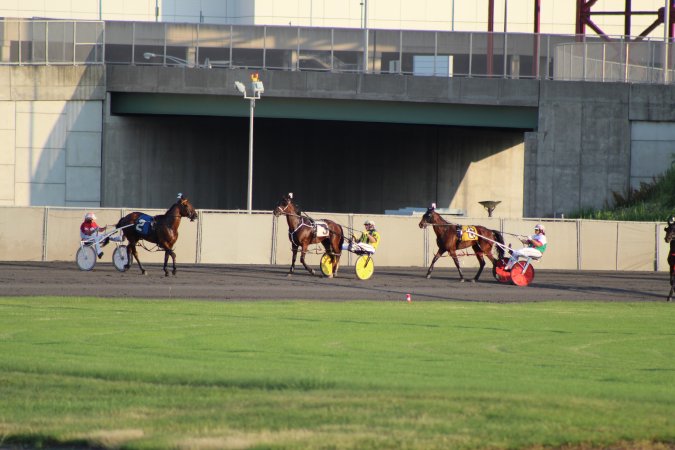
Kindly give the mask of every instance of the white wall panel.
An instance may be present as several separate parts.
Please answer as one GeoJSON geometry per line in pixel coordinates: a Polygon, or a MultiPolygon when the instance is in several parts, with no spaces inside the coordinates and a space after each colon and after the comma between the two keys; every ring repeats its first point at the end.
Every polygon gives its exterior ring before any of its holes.
{"type": "Polygon", "coordinates": [[[16,147],[34,147],[65,148],[67,125],[65,118],[65,114],[59,113],[46,113],[37,111],[33,112],[21,112],[17,111],[16,118],[16,147]]]}
{"type": "Polygon", "coordinates": [[[0,101],[0,130],[14,130],[16,125],[15,122],[15,102],[9,101],[0,101]]]}
{"type": "Polygon", "coordinates": [[[101,171],[100,167],[68,167],[66,170],[66,201],[77,201],[100,202],[101,171]]]}
{"type": "Polygon", "coordinates": [[[67,103],[65,110],[68,123],[67,127],[70,132],[102,132],[102,107],[100,102],[93,102],[73,101],[67,103]]]}
{"type": "Polygon", "coordinates": [[[101,132],[71,132],[68,136],[66,144],[67,162],[67,166],[90,166],[100,168],[101,164],[101,132]]]}
{"type": "Polygon", "coordinates": [[[0,164],[0,199],[8,201],[14,202],[14,187],[15,181],[14,172],[15,168],[14,165],[10,165],[0,164]]]}
{"type": "Polygon", "coordinates": [[[16,182],[31,183],[66,183],[66,153],[64,149],[52,148],[28,148],[18,147],[16,150],[16,182]]]}
{"type": "Polygon", "coordinates": [[[29,183],[17,182],[15,185],[15,205],[20,206],[24,205],[39,206],[65,206],[65,183],[61,184],[35,183],[29,183]]]}
{"type": "Polygon", "coordinates": [[[12,129],[0,129],[0,164],[15,164],[15,131],[12,129]]]}

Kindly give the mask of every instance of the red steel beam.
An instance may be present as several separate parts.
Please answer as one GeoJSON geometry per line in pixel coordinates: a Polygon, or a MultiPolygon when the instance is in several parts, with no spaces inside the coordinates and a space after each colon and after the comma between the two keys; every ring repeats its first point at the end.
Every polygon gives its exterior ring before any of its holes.
{"type": "MultiPolygon", "coordinates": [[[[660,8],[656,11],[632,11],[632,0],[625,0],[625,11],[591,11],[597,0],[577,0],[576,20],[575,31],[576,35],[585,35],[587,26],[594,31],[605,40],[611,40],[603,30],[598,25],[594,23],[591,17],[603,15],[607,16],[616,15],[624,15],[624,35],[629,37],[632,33],[631,27],[632,16],[639,15],[656,15],[657,17],[654,22],[641,33],[639,35],[640,38],[646,36],[657,27],[665,22],[664,18],[665,7],[660,8]]],[[[671,19],[668,33],[671,40],[675,33],[675,12],[673,0],[669,0],[671,11],[671,19]]]]}

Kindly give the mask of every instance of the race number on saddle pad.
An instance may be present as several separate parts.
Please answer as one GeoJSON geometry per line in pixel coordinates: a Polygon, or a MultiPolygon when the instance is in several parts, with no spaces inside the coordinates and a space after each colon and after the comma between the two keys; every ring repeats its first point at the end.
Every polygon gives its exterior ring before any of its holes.
{"type": "Polygon", "coordinates": [[[474,241],[478,240],[477,229],[473,226],[466,226],[466,225],[461,227],[461,241],[474,241]]]}
{"type": "Polygon", "coordinates": [[[315,221],[314,224],[314,230],[317,238],[318,237],[325,237],[329,236],[329,232],[328,225],[323,221],[315,221]]]}
{"type": "Polygon", "coordinates": [[[134,224],[134,228],[137,233],[144,237],[149,235],[152,232],[154,220],[152,216],[145,214],[140,214],[136,220],[134,224]]]}

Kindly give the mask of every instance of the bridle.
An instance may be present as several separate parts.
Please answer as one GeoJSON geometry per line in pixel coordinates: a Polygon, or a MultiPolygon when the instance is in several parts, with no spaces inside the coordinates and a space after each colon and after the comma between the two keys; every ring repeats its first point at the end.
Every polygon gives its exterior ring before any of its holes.
{"type": "Polygon", "coordinates": [[[307,218],[311,223],[305,223],[305,217],[299,214],[291,213],[286,210],[291,206],[292,202],[291,201],[287,201],[285,206],[282,209],[279,205],[275,208],[275,212],[279,211],[278,215],[284,215],[288,217],[297,217],[301,220],[294,230],[289,230],[289,237],[292,243],[298,246],[301,244],[298,242],[296,243],[295,235],[301,228],[306,227],[313,229],[313,224],[314,220],[307,216],[307,218]]]}
{"type": "Polygon", "coordinates": [[[289,202],[287,202],[283,209],[278,205],[275,210],[279,210],[279,215],[289,215],[289,213],[285,210],[292,204],[289,202]]]}

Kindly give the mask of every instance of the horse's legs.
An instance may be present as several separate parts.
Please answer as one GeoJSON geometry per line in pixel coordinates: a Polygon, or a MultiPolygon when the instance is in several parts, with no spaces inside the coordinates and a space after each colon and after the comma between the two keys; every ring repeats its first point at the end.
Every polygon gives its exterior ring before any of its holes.
{"type": "Polygon", "coordinates": [[[298,246],[293,244],[292,245],[292,262],[288,273],[287,276],[291,276],[294,272],[294,271],[296,260],[298,250],[298,246]]]}
{"type": "Polygon", "coordinates": [[[340,259],[340,254],[336,254],[333,258],[333,276],[337,276],[340,259]]]}
{"type": "Polygon", "coordinates": [[[425,278],[429,279],[433,270],[434,265],[437,261],[442,255],[445,251],[446,250],[440,249],[439,249],[435,255],[429,267],[428,271],[425,278]]]}
{"type": "Polygon", "coordinates": [[[170,255],[172,259],[172,274],[175,275],[176,273],[175,254],[176,253],[171,250],[165,250],[164,264],[163,269],[165,273],[165,276],[168,277],[169,273],[167,269],[168,259],[170,255]]]}
{"type": "Polygon", "coordinates": [[[670,302],[672,298],[675,288],[675,266],[671,264],[670,269],[670,291],[667,298],[667,302],[670,302]]]}
{"type": "MultiPolygon", "coordinates": [[[[131,246],[130,244],[131,251],[133,252],[134,257],[135,257],[141,271],[142,275],[146,275],[146,271],[143,267],[137,253],[136,245],[131,246]]],[[[131,257],[130,259],[130,264],[131,262],[131,257]]]]}
{"type": "Polygon", "coordinates": [[[176,276],[176,270],[177,272],[176,265],[176,255],[174,251],[172,249],[170,253],[172,260],[172,275],[176,276]]]}
{"type": "MultiPolygon", "coordinates": [[[[460,282],[464,282],[465,280],[460,266],[460,262],[459,259],[454,251],[449,251],[449,253],[453,260],[456,266],[460,276],[460,282]]],[[[482,266],[481,269],[482,271],[482,266]]]]}
{"type": "Polygon", "coordinates": [[[315,271],[307,265],[305,261],[305,257],[307,250],[307,246],[305,243],[302,247],[301,252],[300,261],[306,269],[311,275],[315,275],[315,271]]]}
{"type": "Polygon", "coordinates": [[[485,264],[486,264],[484,259],[483,252],[481,251],[476,251],[475,253],[479,263],[479,268],[477,273],[473,279],[472,278],[472,282],[477,282],[484,268],[485,264]]]}
{"type": "Polygon", "coordinates": [[[130,268],[133,261],[132,248],[135,244],[134,242],[133,245],[130,241],[129,244],[126,249],[127,257],[127,263],[125,266],[126,271],[130,268]]]}

